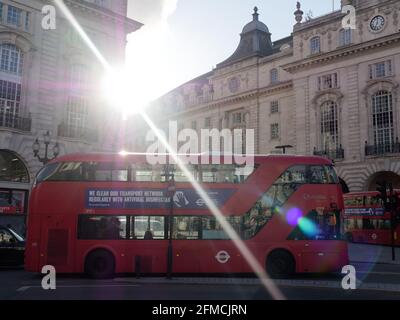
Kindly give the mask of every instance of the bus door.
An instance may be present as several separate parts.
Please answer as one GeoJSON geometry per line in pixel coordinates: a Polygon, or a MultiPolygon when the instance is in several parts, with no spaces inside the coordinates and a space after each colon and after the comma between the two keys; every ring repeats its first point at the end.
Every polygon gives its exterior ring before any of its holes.
{"type": "Polygon", "coordinates": [[[49,265],[54,266],[57,272],[66,272],[71,270],[71,261],[69,253],[71,252],[72,248],[70,248],[71,244],[71,237],[70,230],[74,230],[73,226],[69,226],[63,216],[55,215],[43,215],[41,223],[41,238],[42,240],[40,244],[40,266],[49,265]]]}
{"type": "Polygon", "coordinates": [[[198,247],[198,257],[200,272],[219,273],[236,273],[243,272],[243,259],[239,251],[231,240],[202,240],[198,247]]]}
{"type": "Polygon", "coordinates": [[[343,244],[338,241],[333,242],[332,240],[340,240],[340,224],[338,224],[340,217],[339,213],[334,211],[328,211],[318,207],[315,212],[317,215],[313,217],[314,222],[317,227],[317,233],[308,234],[308,240],[306,239],[302,241],[303,246],[301,256],[302,272],[326,272],[335,268],[341,252],[343,244]]]}
{"type": "Polygon", "coordinates": [[[127,263],[131,264],[127,269],[141,274],[154,273],[165,273],[167,266],[167,222],[165,217],[161,216],[132,216],[130,219],[130,241],[134,240],[138,240],[134,245],[128,244],[128,257],[130,257],[127,263]]]}
{"type": "MultiPolygon", "coordinates": [[[[217,220],[213,217],[203,217],[202,220],[201,231],[201,237],[202,239],[197,246],[198,253],[198,264],[201,272],[220,273],[232,273],[243,272],[243,259],[239,251],[232,240],[231,241],[217,220]]],[[[230,225],[236,226],[235,221],[239,224],[240,222],[240,217],[230,219],[230,225]]]]}

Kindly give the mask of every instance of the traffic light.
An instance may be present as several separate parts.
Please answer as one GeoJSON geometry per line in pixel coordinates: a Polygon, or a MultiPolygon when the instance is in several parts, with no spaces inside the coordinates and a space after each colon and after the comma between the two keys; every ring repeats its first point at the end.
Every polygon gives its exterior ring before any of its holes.
{"type": "Polygon", "coordinates": [[[378,188],[377,186],[377,190],[379,193],[378,197],[382,200],[383,208],[384,206],[385,211],[390,211],[391,209],[391,203],[390,198],[388,198],[387,192],[388,186],[387,182],[377,182],[378,188]]]}

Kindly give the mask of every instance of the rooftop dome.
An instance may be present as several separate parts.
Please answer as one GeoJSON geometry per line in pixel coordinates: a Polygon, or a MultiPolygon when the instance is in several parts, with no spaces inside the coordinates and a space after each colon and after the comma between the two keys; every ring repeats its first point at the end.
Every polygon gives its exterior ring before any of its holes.
{"type": "Polygon", "coordinates": [[[267,33],[269,33],[269,30],[267,26],[258,19],[259,15],[257,6],[256,8],[255,6],[253,16],[253,21],[252,21],[246,25],[245,26],[243,29],[242,34],[248,33],[257,30],[267,33]]]}
{"type": "Polygon", "coordinates": [[[272,54],[274,51],[273,45],[271,41],[271,34],[268,28],[265,24],[258,20],[258,8],[254,7],[253,20],[244,27],[242,32],[240,36],[241,37],[240,42],[236,50],[228,59],[217,65],[217,67],[222,67],[236,62],[240,60],[257,56],[262,57],[272,54]]]}

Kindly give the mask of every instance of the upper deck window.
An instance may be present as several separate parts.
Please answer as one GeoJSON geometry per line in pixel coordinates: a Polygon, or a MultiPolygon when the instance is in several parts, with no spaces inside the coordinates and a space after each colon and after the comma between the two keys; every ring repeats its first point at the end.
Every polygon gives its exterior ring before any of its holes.
{"type": "MultiPolygon", "coordinates": [[[[39,174],[37,178],[38,183],[45,180],[54,181],[92,181],[141,182],[166,182],[165,167],[161,165],[152,165],[145,163],[132,164],[124,163],[100,162],[67,162],[60,164],[52,164],[47,166],[39,174]]],[[[189,182],[193,180],[206,183],[243,183],[254,172],[255,168],[240,166],[234,164],[228,165],[221,164],[219,165],[198,165],[186,166],[191,174],[189,177],[176,166],[173,171],[175,182],[189,182]]]]}

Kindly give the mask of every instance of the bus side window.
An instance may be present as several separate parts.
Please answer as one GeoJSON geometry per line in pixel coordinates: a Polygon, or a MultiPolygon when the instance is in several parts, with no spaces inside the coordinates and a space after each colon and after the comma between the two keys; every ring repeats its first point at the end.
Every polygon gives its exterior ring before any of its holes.
{"type": "Polygon", "coordinates": [[[67,162],[58,167],[57,171],[51,176],[46,180],[50,181],[81,181],[83,180],[83,176],[82,163],[80,162],[67,162]]]}
{"type": "Polygon", "coordinates": [[[362,219],[362,223],[363,227],[362,229],[367,230],[374,230],[375,228],[373,222],[372,223],[371,219],[362,219]]]}
{"type": "Polygon", "coordinates": [[[182,216],[180,217],[174,217],[173,222],[173,239],[180,240],[195,240],[199,239],[200,217],[194,216],[191,217],[187,216],[182,216]]]}

